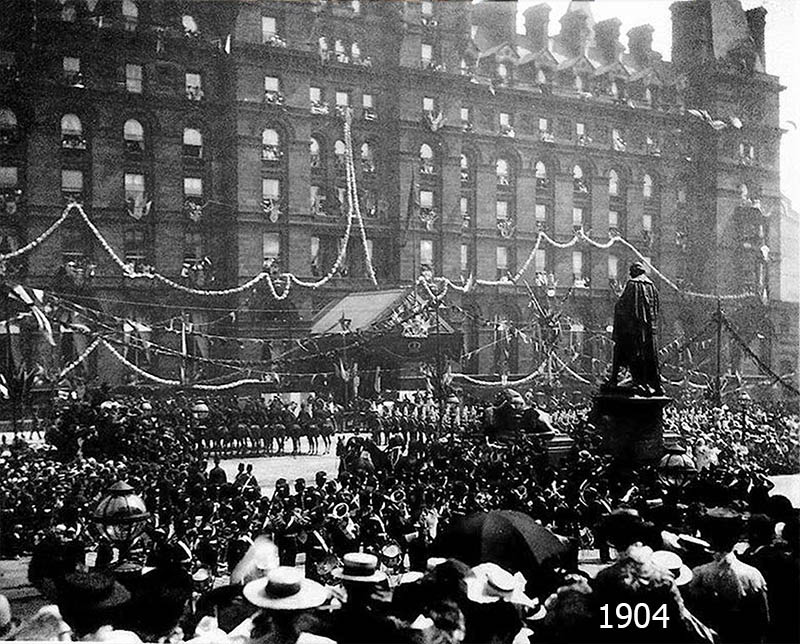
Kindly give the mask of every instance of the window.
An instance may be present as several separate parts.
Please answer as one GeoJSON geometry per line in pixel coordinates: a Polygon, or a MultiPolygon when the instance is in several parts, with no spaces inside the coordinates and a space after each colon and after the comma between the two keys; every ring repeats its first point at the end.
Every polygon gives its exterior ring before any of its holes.
{"type": "Polygon", "coordinates": [[[72,3],[62,3],[61,16],[61,21],[71,23],[75,22],[77,16],[77,12],[76,5],[72,3]]]}
{"type": "Polygon", "coordinates": [[[322,91],[320,87],[312,86],[309,89],[309,95],[311,104],[319,104],[323,102],[322,95],[322,91]]]}
{"type": "Polygon", "coordinates": [[[419,154],[420,170],[421,174],[435,174],[435,169],[433,159],[434,155],[431,146],[425,143],[420,146],[419,154]]]}
{"type": "Polygon", "coordinates": [[[429,16],[433,15],[433,3],[429,0],[423,0],[421,3],[421,14],[424,16],[429,16]]]}
{"type": "Polygon", "coordinates": [[[262,242],[263,262],[264,268],[270,268],[280,259],[280,234],[273,232],[265,232],[263,235],[262,242]]]}
{"type": "Polygon", "coordinates": [[[534,270],[538,273],[542,273],[546,271],[546,249],[540,248],[535,251],[534,257],[534,270]]]}
{"type": "Polygon", "coordinates": [[[431,240],[424,239],[420,241],[420,265],[424,266],[426,265],[432,267],[434,262],[433,259],[433,241],[431,240]]]}
{"type": "Polygon", "coordinates": [[[470,179],[470,167],[469,160],[467,156],[462,154],[460,158],[460,174],[461,182],[464,183],[468,182],[470,179]]]}
{"type": "Polygon", "coordinates": [[[547,82],[547,76],[546,72],[542,69],[541,68],[537,70],[536,79],[537,83],[542,84],[546,84],[547,82]]]}
{"type": "Polygon", "coordinates": [[[581,122],[576,122],[575,127],[576,134],[579,138],[580,137],[585,135],[585,124],[581,122]]]}
{"type": "Polygon", "coordinates": [[[648,105],[652,105],[653,101],[653,94],[650,88],[648,86],[645,90],[644,95],[644,102],[648,105]]]}
{"type": "Polygon", "coordinates": [[[80,73],[80,58],[74,57],[65,56],[63,59],[63,71],[68,74],[73,73],[71,74],[80,73]]]}
{"type": "Polygon", "coordinates": [[[133,0],[123,0],[122,7],[122,13],[124,21],[124,26],[127,31],[135,31],[138,24],[138,7],[133,0]]]}
{"type": "Polygon", "coordinates": [[[426,43],[422,43],[421,46],[421,54],[420,54],[422,65],[426,66],[431,64],[433,56],[433,49],[432,45],[426,43]]]}
{"type": "Polygon", "coordinates": [[[310,162],[311,168],[320,168],[320,151],[321,149],[319,141],[315,138],[311,136],[309,148],[310,156],[310,162]]]}
{"type": "Polygon", "coordinates": [[[423,97],[423,112],[433,113],[435,110],[435,100],[431,97],[423,97]]]}
{"type": "Polygon", "coordinates": [[[420,202],[420,207],[425,209],[429,209],[433,208],[433,203],[434,199],[433,196],[433,192],[429,190],[421,190],[419,194],[420,202]]]}
{"type": "Polygon", "coordinates": [[[370,109],[370,110],[374,108],[374,95],[367,93],[362,94],[362,107],[366,109],[370,109]]]}
{"type": "Polygon", "coordinates": [[[507,246],[498,246],[496,249],[496,258],[497,278],[499,279],[506,276],[509,269],[509,254],[507,246]]]}
{"type": "Polygon", "coordinates": [[[276,130],[269,128],[262,130],[262,160],[267,161],[279,161],[281,157],[280,138],[279,134],[276,130]]]}
{"type": "Polygon", "coordinates": [[[196,21],[193,16],[187,14],[182,16],[182,25],[185,33],[189,35],[195,35],[199,33],[199,29],[196,21]]]}
{"type": "Polygon", "coordinates": [[[619,262],[617,256],[609,253],[608,258],[608,277],[610,280],[614,280],[618,279],[618,268],[619,262]]]}
{"type": "Polygon", "coordinates": [[[146,258],[146,253],[145,232],[141,229],[135,228],[124,231],[124,240],[125,260],[129,263],[137,263],[144,262],[146,258]]]}
{"type": "Polygon", "coordinates": [[[499,120],[501,128],[508,128],[512,126],[510,114],[505,112],[500,112],[499,116],[499,120]]]}
{"type": "Polygon", "coordinates": [[[268,43],[274,39],[277,35],[277,26],[276,19],[271,16],[262,16],[262,43],[268,43]]]}
{"type": "Polygon", "coordinates": [[[466,244],[461,244],[460,251],[460,269],[462,273],[467,273],[469,266],[469,246],[466,244]]]}
{"type": "Polygon", "coordinates": [[[334,151],[335,159],[337,170],[344,171],[345,169],[345,156],[346,146],[342,140],[337,140],[334,145],[334,151]]]}
{"type": "Polygon", "coordinates": [[[626,151],[626,143],[619,129],[614,128],[612,131],[612,146],[614,150],[619,151],[626,151]]]}
{"type": "Polygon", "coordinates": [[[280,181],[276,179],[264,178],[262,181],[262,197],[265,199],[269,199],[276,201],[280,199],[280,181]]]}
{"type": "Polygon", "coordinates": [[[620,91],[618,83],[616,81],[612,81],[610,87],[610,91],[611,95],[615,98],[619,98],[620,96],[620,91]]]}
{"type": "Polygon", "coordinates": [[[362,172],[367,173],[372,173],[375,169],[374,159],[371,147],[368,142],[364,142],[361,147],[361,156],[362,172]]]}
{"type": "Polygon", "coordinates": [[[201,159],[203,155],[203,139],[202,134],[198,130],[191,128],[185,128],[183,135],[183,156],[188,158],[201,159]]]}
{"type": "Polygon", "coordinates": [[[503,81],[507,80],[508,76],[508,68],[506,64],[502,63],[497,65],[497,75],[500,80],[503,81]]]}
{"type": "Polygon", "coordinates": [[[353,12],[357,14],[360,13],[361,9],[361,5],[360,0],[351,0],[351,5],[353,12]]]}
{"type": "Polygon", "coordinates": [[[645,199],[650,199],[653,195],[653,180],[650,174],[645,174],[643,178],[643,195],[645,199]]]}
{"type": "Polygon", "coordinates": [[[349,92],[345,91],[337,91],[335,97],[337,107],[345,107],[349,106],[349,92]]]}
{"type": "Polygon", "coordinates": [[[579,165],[575,165],[573,169],[573,182],[574,192],[581,193],[588,193],[588,188],[584,178],[584,173],[582,169],[579,165]]]}
{"type": "Polygon", "coordinates": [[[619,215],[618,211],[614,210],[609,210],[608,217],[608,225],[610,229],[619,229],[619,215]]]}
{"type": "Polygon", "coordinates": [[[202,233],[198,231],[186,231],[184,235],[184,261],[194,261],[201,260],[204,255],[204,245],[202,233]]]}
{"type": "Polygon", "coordinates": [[[581,228],[584,224],[584,208],[575,208],[575,206],[572,210],[572,222],[574,228],[581,228]]]}
{"type": "Polygon", "coordinates": [[[15,113],[11,110],[3,107],[0,111],[0,137],[1,135],[17,131],[18,122],[15,113]]]}
{"type": "Polygon", "coordinates": [[[536,222],[544,224],[547,219],[547,212],[545,204],[535,204],[535,218],[536,222]]]}
{"type": "Polygon", "coordinates": [[[141,153],[144,149],[144,131],[140,122],[134,119],[130,119],[124,123],[124,139],[126,152],[133,153],[141,153]]]}
{"type": "Polygon", "coordinates": [[[142,93],[143,87],[143,75],[142,66],[137,64],[126,64],[125,68],[126,78],[126,90],[131,93],[142,93]]]}
{"type": "Polygon", "coordinates": [[[644,233],[648,233],[652,232],[652,215],[648,213],[643,213],[642,218],[642,226],[644,233]]]}
{"type": "Polygon", "coordinates": [[[127,173],[124,176],[125,202],[129,211],[135,213],[143,213],[145,205],[145,178],[143,174],[127,173]]]}
{"type": "MultiPolygon", "coordinates": [[[[547,180],[547,172],[546,165],[541,161],[537,161],[535,165],[535,175],[537,179],[547,180]]],[[[538,180],[537,184],[538,185],[538,180]]]]}
{"type": "Polygon", "coordinates": [[[62,170],[62,177],[61,181],[62,187],[62,193],[65,198],[77,201],[82,201],[84,184],[82,171],[74,170],[62,170]]]}
{"type": "Polygon", "coordinates": [[[279,93],[280,89],[280,83],[279,78],[271,76],[265,76],[264,81],[264,86],[265,92],[270,93],[279,93]]]}
{"type": "Polygon", "coordinates": [[[0,188],[15,188],[18,183],[18,171],[17,167],[12,167],[4,166],[0,168],[0,188]]]}
{"type": "Polygon", "coordinates": [[[510,177],[509,166],[508,161],[500,157],[496,162],[496,175],[497,185],[504,186],[508,186],[510,183],[510,177]]]}
{"type": "Polygon", "coordinates": [[[462,225],[465,227],[469,227],[470,223],[470,206],[468,197],[460,197],[459,204],[459,210],[462,217],[462,225]]]}
{"type": "Polygon", "coordinates": [[[203,197],[203,181],[201,178],[191,177],[186,177],[184,180],[184,193],[185,197],[203,197]]]}
{"type": "Polygon", "coordinates": [[[478,32],[478,26],[474,25],[472,25],[470,31],[472,40],[475,40],[476,37],[478,32]]]}
{"type": "Polygon", "coordinates": [[[544,118],[539,118],[538,121],[538,129],[540,133],[545,133],[549,131],[549,123],[548,119],[544,118]]]}
{"type": "Polygon", "coordinates": [[[508,201],[504,200],[496,200],[496,217],[497,221],[503,221],[508,219],[508,201]]]}
{"type": "Polygon", "coordinates": [[[683,206],[686,202],[687,195],[685,186],[680,185],[677,190],[677,203],[683,206]]]}
{"type": "Polygon", "coordinates": [[[572,265],[573,277],[576,282],[583,279],[583,251],[573,251],[572,256],[572,265]]]}
{"type": "Polygon", "coordinates": [[[611,170],[609,173],[609,196],[619,196],[619,176],[615,170],[611,170]]]}
{"type": "Polygon", "coordinates": [[[202,79],[201,74],[191,72],[185,74],[185,89],[187,98],[191,100],[202,100],[203,96],[202,79]]]}
{"type": "Polygon", "coordinates": [[[325,214],[325,198],[324,189],[317,185],[310,185],[310,205],[312,214],[317,215],[325,214]]]}
{"type": "Polygon", "coordinates": [[[469,107],[460,107],[460,117],[463,125],[471,122],[471,115],[469,107]]]}
{"type": "Polygon", "coordinates": [[[310,269],[312,276],[319,276],[321,271],[320,270],[320,238],[313,235],[310,239],[310,269]]]}
{"type": "Polygon", "coordinates": [[[83,136],[81,121],[77,115],[73,114],[67,114],[62,117],[61,122],[62,148],[73,150],[86,150],[86,141],[83,136]]]}

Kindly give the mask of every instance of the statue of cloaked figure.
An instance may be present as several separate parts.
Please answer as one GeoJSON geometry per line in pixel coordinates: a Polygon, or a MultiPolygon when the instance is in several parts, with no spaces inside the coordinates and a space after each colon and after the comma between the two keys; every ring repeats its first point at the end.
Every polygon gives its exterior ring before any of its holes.
{"type": "Polygon", "coordinates": [[[612,372],[603,389],[607,391],[617,389],[620,369],[625,366],[629,369],[632,382],[631,393],[647,396],[664,394],[660,381],[656,342],[657,325],[659,310],[659,295],[653,283],[646,274],[642,262],[634,262],[629,269],[630,276],[620,297],[615,306],[613,333],[614,346],[612,372]]]}

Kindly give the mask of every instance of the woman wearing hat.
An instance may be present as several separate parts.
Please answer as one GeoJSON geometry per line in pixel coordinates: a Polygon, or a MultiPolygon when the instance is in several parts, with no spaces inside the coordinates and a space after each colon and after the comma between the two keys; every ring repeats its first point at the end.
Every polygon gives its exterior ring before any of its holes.
{"type": "Polygon", "coordinates": [[[244,598],[261,610],[242,623],[228,635],[232,638],[241,637],[264,644],[294,644],[303,633],[321,631],[319,620],[310,612],[326,603],[329,598],[329,591],[320,584],[304,577],[301,571],[295,568],[281,566],[270,571],[265,577],[249,582],[243,589],[244,598]]]}

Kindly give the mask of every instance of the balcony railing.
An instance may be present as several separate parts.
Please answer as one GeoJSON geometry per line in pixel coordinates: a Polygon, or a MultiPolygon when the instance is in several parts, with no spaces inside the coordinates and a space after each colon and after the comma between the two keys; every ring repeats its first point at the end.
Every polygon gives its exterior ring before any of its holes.
{"type": "Polygon", "coordinates": [[[275,145],[267,144],[262,145],[261,157],[262,161],[269,162],[279,162],[282,158],[282,151],[279,146],[275,145]]]}
{"type": "Polygon", "coordinates": [[[185,89],[185,95],[188,100],[197,101],[202,101],[204,97],[204,93],[201,86],[191,85],[187,85],[185,89]]]}
{"type": "Polygon", "coordinates": [[[81,72],[73,71],[64,71],[62,74],[62,82],[66,85],[76,88],[85,88],[84,77],[81,72]]]}
{"type": "Polygon", "coordinates": [[[539,136],[540,134],[540,141],[547,143],[555,143],[555,137],[553,133],[548,131],[540,131],[539,136]]]}
{"type": "Polygon", "coordinates": [[[370,107],[364,107],[362,110],[362,115],[365,121],[376,121],[378,117],[377,113],[375,109],[370,107]]]}
{"type": "Polygon", "coordinates": [[[323,101],[312,101],[311,103],[310,110],[312,114],[327,115],[329,112],[329,106],[327,102],[323,101]]]}
{"type": "Polygon", "coordinates": [[[74,134],[66,133],[62,135],[62,142],[61,147],[66,150],[83,151],[87,149],[87,139],[81,134],[74,134]]]}

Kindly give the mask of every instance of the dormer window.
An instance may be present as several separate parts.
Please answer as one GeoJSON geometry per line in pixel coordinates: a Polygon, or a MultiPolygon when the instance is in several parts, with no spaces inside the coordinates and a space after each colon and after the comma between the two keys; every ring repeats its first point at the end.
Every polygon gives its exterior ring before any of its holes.
{"type": "Polygon", "coordinates": [[[576,91],[581,92],[585,91],[584,90],[584,81],[581,75],[577,74],[575,77],[575,83],[574,83],[576,91]]]}
{"type": "Polygon", "coordinates": [[[507,65],[505,63],[501,63],[497,65],[497,76],[500,80],[504,82],[508,80],[508,76],[509,74],[507,65]]]}
{"type": "Polygon", "coordinates": [[[424,16],[433,16],[433,3],[428,0],[423,0],[421,3],[421,14],[424,16]]]}
{"type": "Polygon", "coordinates": [[[546,73],[543,69],[542,69],[541,68],[537,70],[536,77],[536,82],[539,84],[546,84],[548,81],[546,73]]]}
{"type": "Polygon", "coordinates": [[[424,68],[428,67],[432,64],[433,58],[433,49],[432,45],[425,43],[421,43],[421,63],[424,68]]]}
{"type": "Polygon", "coordinates": [[[277,22],[275,18],[271,16],[262,16],[262,43],[266,44],[272,41],[277,35],[277,22]]]}
{"type": "Polygon", "coordinates": [[[612,81],[610,87],[610,93],[613,98],[618,99],[620,96],[620,90],[617,81],[612,81]]]}
{"type": "Polygon", "coordinates": [[[427,114],[433,114],[435,111],[435,100],[431,97],[423,97],[423,111],[427,114]]]}

